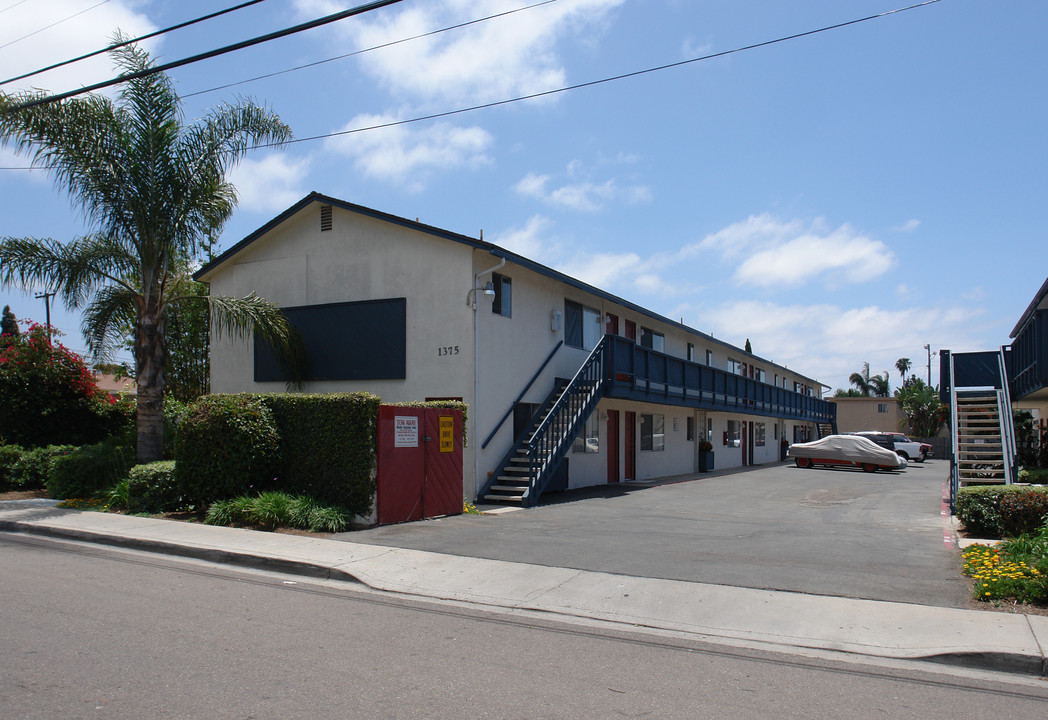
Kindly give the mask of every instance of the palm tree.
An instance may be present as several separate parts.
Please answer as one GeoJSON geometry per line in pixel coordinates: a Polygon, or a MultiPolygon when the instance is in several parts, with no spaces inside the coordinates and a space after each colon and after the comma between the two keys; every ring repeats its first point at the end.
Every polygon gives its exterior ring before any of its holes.
{"type": "Polygon", "coordinates": [[[871,385],[870,370],[869,362],[864,362],[862,371],[853,373],[849,376],[849,383],[855,386],[856,390],[864,397],[869,397],[873,389],[871,385]]]}
{"type": "MultiPolygon", "coordinates": [[[[185,292],[188,261],[208,245],[231,215],[236,203],[235,188],[225,180],[225,172],[255,145],[290,140],[291,130],[269,110],[247,101],[221,106],[191,125],[184,125],[180,100],[166,74],[154,73],[126,81],[116,102],[97,94],[20,109],[18,105],[47,96],[39,91],[0,96],[0,143],[31,155],[34,166],[45,168],[93,226],[93,232],[64,244],[53,239],[9,238],[0,239],[0,285],[42,286],[56,291],[70,309],[84,307],[82,327],[89,349],[96,358],[105,357],[126,327],[132,327],[137,395],[137,455],[140,463],[160,459],[163,438],[164,369],[169,356],[163,333],[168,319],[181,303],[208,302],[215,334],[247,335],[253,330],[279,347],[293,344],[294,331],[278,308],[254,295],[243,298],[201,297],[185,292]]],[[[148,54],[131,44],[112,52],[115,62],[127,75],[152,67],[148,54]]]]}
{"type": "Polygon", "coordinates": [[[889,375],[888,371],[884,371],[883,375],[879,374],[869,378],[869,383],[872,394],[877,397],[888,397],[890,392],[889,381],[889,375]]]}
{"type": "Polygon", "coordinates": [[[901,358],[896,361],[895,368],[899,371],[901,379],[905,380],[905,376],[907,372],[911,369],[912,365],[910,358],[901,358]]]}

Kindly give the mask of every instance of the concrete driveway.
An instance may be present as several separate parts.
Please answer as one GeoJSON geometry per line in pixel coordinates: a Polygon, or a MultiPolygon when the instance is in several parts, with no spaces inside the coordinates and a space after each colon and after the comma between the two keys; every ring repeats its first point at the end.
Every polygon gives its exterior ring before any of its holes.
{"type": "Polygon", "coordinates": [[[958,552],[945,542],[940,500],[949,465],[943,460],[930,460],[898,473],[868,473],[851,469],[799,469],[786,464],[669,479],[649,485],[610,486],[551,495],[541,507],[495,515],[461,516],[339,534],[334,539],[552,566],[736,586],[952,607],[967,607],[969,595],[958,552]]]}

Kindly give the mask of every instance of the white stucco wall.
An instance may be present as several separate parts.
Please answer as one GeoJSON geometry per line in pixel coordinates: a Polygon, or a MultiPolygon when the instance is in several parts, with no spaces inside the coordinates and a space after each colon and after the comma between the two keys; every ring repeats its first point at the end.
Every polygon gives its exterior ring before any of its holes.
{"type": "MultiPolygon", "coordinates": [[[[406,379],[400,380],[318,381],[305,384],[304,393],[370,391],[388,402],[421,401],[429,397],[460,397],[472,408],[474,403],[473,372],[473,314],[465,300],[472,285],[472,248],[453,241],[335,207],[331,231],[320,231],[320,203],[311,203],[207,275],[212,294],[243,296],[253,291],[281,307],[292,307],[406,297],[406,379]]],[[[212,339],[211,384],[213,392],[283,392],[284,383],[256,383],[253,379],[253,342],[212,339]]],[[[472,442],[464,455],[465,492],[469,497],[476,491],[472,442]]],[[[332,328],[332,332],[353,333],[353,328],[332,328]]],[[[469,438],[475,438],[475,427],[468,427],[469,438]]],[[[366,344],[369,338],[361,337],[358,342],[366,344]]]]}

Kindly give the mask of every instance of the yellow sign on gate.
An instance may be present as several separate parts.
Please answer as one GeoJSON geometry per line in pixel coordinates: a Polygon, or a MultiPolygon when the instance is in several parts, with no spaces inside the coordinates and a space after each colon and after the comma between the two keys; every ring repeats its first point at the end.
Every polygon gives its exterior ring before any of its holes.
{"type": "Polygon", "coordinates": [[[454,418],[450,416],[441,416],[439,419],[439,451],[442,453],[449,453],[454,452],[454,418]]]}

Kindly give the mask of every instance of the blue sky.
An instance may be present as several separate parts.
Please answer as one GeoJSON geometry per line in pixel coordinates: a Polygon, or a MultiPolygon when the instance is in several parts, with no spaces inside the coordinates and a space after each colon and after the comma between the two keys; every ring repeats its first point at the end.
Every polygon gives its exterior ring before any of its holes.
{"type": "MultiPolygon", "coordinates": [[[[1047,275],[1045,186],[1048,47],[1041,36],[1048,21],[1044,0],[942,0],[931,5],[831,31],[620,81],[470,113],[253,152],[234,174],[241,201],[219,244],[225,249],[313,190],[495,242],[741,347],[749,337],[755,353],[839,388],[866,361],[898,383],[895,360],[908,356],[920,377],[927,377],[925,345],[958,351],[999,347],[1047,275]]],[[[302,70],[185,99],[186,119],[239,95],[267,104],[304,138],[498,101],[739,48],[904,7],[890,0],[557,0],[510,15],[302,70]]],[[[171,72],[183,96],[526,6],[536,0],[407,0],[399,5],[171,72]]],[[[116,28],[139,35],[234,3],[111,0],[95,7],[97,0],[0,1],[0,67],[5,78],[104,46],[116,28]],[[19,39],[82,10],[75,18],[19,39]]],[[[352,6],[326,0],[272,0],[202,26],[164,36],[146,45],[161,62],[173,60],[352,6]]],[[[41,172],[0,169],[0,236],[73,237],[85,230],[77,213],[41,172]]],[[[110,62],[101,58],[33,78],[34,85],[58,92],[113,76],[110,62]]],[[[43,321],[43,301],[5,288],[0,297],[20,317],[43,321]]],[[[79,314],[56,307],[51,314],[69,347],[83,352],[79,314]]],[[[26,167],[26,159],[0,148],[0,168],[26,167]]]]}

